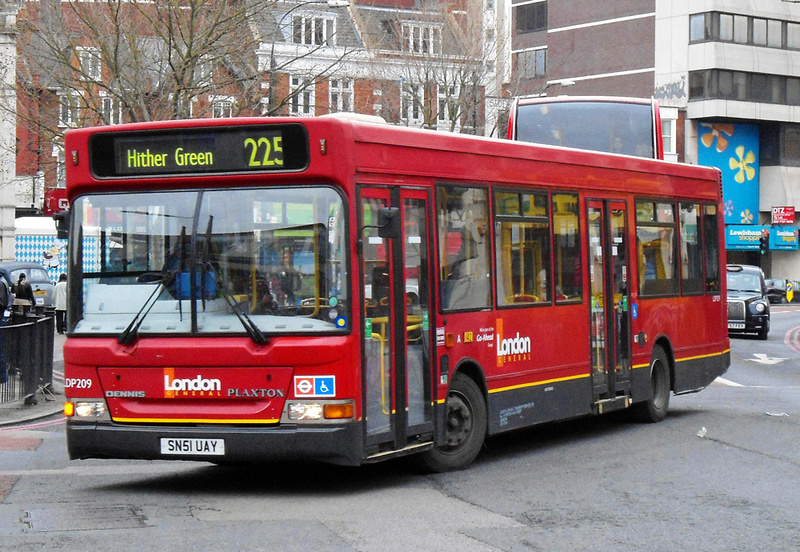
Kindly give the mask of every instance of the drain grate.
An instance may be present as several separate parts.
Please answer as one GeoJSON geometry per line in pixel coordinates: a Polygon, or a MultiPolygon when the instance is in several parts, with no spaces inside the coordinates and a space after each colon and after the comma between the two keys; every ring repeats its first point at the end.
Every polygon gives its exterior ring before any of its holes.
{"type": "Polygon", "coordinates": [[[133,506],[124,505],[118,506],[91,506],[76,505],[50,508],[36,508],[24,512],[21,521],[27,526],[26,531],[35,532],[91,531],[98,530],[130,529],[147,527],[147,518],[142,514],[140,509],[133,506]]]}

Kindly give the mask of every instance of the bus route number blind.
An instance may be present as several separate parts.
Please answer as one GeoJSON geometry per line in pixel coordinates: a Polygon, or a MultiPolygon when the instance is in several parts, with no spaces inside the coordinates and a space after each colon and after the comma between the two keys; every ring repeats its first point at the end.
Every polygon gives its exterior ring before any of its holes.
{"type": "Polygon", "coordinates": [[[93,136],[91,144],[92,173],[101,178],[159,176],[187,174],[234,173],[262,171],[295,171],[304,169],[308,163],[308,140],[305,128],[300,125],[286,125],[189,128],[185,129],[118,133],[103,133],[93,136]]]}

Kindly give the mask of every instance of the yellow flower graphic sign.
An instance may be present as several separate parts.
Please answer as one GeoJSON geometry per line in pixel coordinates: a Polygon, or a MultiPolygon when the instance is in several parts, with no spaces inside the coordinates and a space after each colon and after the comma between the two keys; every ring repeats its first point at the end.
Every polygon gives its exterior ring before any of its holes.
{"type": "Polygon", "coordinates": [[[737,171],[734,178],[736,182],[741,184],[745,182],[745,178],[749,181],[754,180],[756,173],[755,169],[751,165],[756,162],[756,157],[754,151],[748,151],[745,156],[745,147],[741,145],[736,148],[736,158],[732,157],[729,161],[730,169],[737,171]]]}

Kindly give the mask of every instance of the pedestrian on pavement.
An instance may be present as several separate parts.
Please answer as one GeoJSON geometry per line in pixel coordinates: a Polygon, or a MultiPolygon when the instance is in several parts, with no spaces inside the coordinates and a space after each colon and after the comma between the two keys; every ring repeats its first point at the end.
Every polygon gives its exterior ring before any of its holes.
{"type": "Polygon", "coordinates": [[[65,334],[65,322],[67,303],[67,277],[66,273],[61,273],[55,286],[54,295],[54,301],[56,320],[56,328],[58,334],[65,334]]]}
{"type": "Polygon", "coordinates": [[[18,280],[12,287],[12,291],[14,294],[16,300],[28,300],[30,305],[34,305],[34,298],[32,289],[30,285],[26,280],[25,273],[20,273],[18,280]]]}

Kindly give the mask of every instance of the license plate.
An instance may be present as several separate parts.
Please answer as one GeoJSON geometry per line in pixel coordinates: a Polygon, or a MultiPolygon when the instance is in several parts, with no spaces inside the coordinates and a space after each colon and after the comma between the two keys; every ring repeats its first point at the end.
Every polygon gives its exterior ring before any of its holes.
{"type": "Polygon", "coordinates": [[[746,327],[744,323],[728,323],[728,328],[731,329],[745,329],[745,327],[746,327]]]}
{"type": "Polygon", "coordinates": [[[206,455],[220,456],[225,454],[225,444],[223,439],[176,438],[161,438],[160,442],[161,448],[161,453],[165,455],[206,455]]]}

